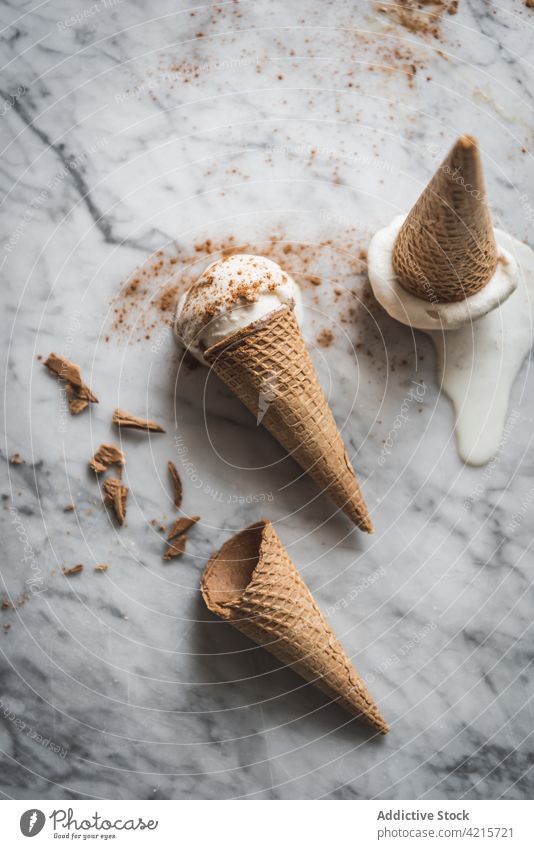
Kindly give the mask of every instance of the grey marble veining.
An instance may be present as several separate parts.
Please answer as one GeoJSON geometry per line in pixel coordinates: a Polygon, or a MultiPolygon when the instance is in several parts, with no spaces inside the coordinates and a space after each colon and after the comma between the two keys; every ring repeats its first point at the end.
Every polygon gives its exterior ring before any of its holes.
{"type": "MultiPolygon", "coordinates": [[[[391,321],[369,297],[363,261],[355,267],[374,230],[410,206],[457,135],[469,131],[479,137],[495,223],[531,243],[534,217],[532,56],[534,13],[518,0],[499,6],[475,0],[460,0],[458,15],[443,15],[439,34],[410,32],[372,2],[231,2],[196,7],[174,2],[56,0],[3,6],[2,155],[0,175],[4,211],[1,257],[5,381],[0,594],[17,608],[0,610],[0,792],[14,798],[524,798],[532,795],[532,665],[533,377],[527,361],[511,396],[509,433],[493,463],[479,470],[462,466],[454,446],[451,408],[436,387],[434,354],[428,340],[391,321]],[[273,233],[283,243],[316,245],[311,273],[321,276],[321,286],[303,286],[308,318],[304,331],[319,373],[359,474],[377,531],[369,539],[351,528],[218,383],[184,367],[163,324],[147,339],[112,333],[112,301],[130,272],[159,249],[185,255],[206,238],[268,242],[273,233]],[[206,611],[199,595],[199,575],[208,555],[233,532],[264,514],[270,518],[391,724],[391,733],[381,740],[206,611]],[[130,497],[127,525],[119,531],[106,512],[86,462],[100,442],[116,437],[109,420],[116,404],[164,423],[165,435],[123,434],[130,497]],[[54,349],[81,364],[101,403],[78,417],[65,416],[57,383],[36,359],[54,349]],[[184,511],[201,515],[183,559],[162,564],[163,536],[151,519],[168,524],[174,517],[165,463],[173,458],[184,478],[184,511]],[[84,563],[83,574],[66,579],[61,567],[84,563]],[[324,329],[334,333],[329,347],[317,343],[324,329]],[[110,563],[106,574],[92,572],[99,562],[110,563]],[[19,451],[25,464],[7,463],[19,451]],[[398,428],[400,408],[409,412],[398,428]]],[[[142,328],[143,304],[129,315],[142,328]]]]}

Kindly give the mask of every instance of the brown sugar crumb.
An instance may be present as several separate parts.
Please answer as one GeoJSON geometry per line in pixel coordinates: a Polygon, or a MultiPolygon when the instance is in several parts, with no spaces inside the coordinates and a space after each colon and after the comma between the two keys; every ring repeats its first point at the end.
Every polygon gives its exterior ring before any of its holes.
{"type": "Polygon", "coordinates": [[[75,504],[71,503],[72,504],[68,504],[63,507],[63,512],[71,512],[75,511],[76,507],[75,504]]]}
{"type": "Polygon", "coordinates": [[[173,499],[175,507],[178,509],[181,507],[183,494],[183,489],[181,480],[175,465],[172,461],[168,461],[168,469],[172,479],[174,486],[174,495],[173,499]]]}
{"type": "Polygon", "coordinates": [[[91,390],[82,380],[79,366],[71,362],[63,356],[51,352],[44,363],[48,370],[64,381],[68,399],[69,409],[72,415],[76,415],[84,410],[91,403],[98,403],[98,398],[93,394],[91,390]]]}
{"type": "Polygon", "coordinates": [[[182,534],[171,542],[163,556],[163,561],[168,561],[172,559],[177,558],[183,555],[185,551],[187,538],[186,534],[182,534]]]}
{"type": "Polygon", "coordinates": [[[63,574],[66,576],[72,576],[80,573],[83,571],[84,567],[81,563],[76,565],[69,568],[63,568],[63,574]]]}
{"type": "Polygon", "coordinates": [[[11,457],[9,461],[11,465],[19,465],[25,463],[25,461],[19,453],[14,453],[11,457]]]}
{"type": "Polygon", "coordinates": [[[3,626],[4,631],[7,633],[11,628],[11,623],[4,623],[3,626]]]}
{"type": "Polygon", "coordinates": [[[5,599],[3,599],[1,605],[1,609],[4,610],[12,609],[14,607],[13,606],[9,600],[5,599]]]}
{"type": "Polygon", "coordinates": [[[103,484],[104,494],[104,501],[106,505],[112,508],[116,516],[119,525],[123,525],[126,514],[126,508],[128,493],[128,488],[117,478],[110,477],[105,480],[103,484]]]}
{"type": "Polygon", "coordinates": [[[165,433],[164,429],[156,422],[151,420],[138,417],[126,411],[116,407],[112,417],[112,423],[118,427],[122,427],[153,432],[158,432],[165,433]]]}
{"type": "Polygon", "coordinates": [[[333,332],[327,329],[323,329],[317,337],[317,344],[321,347],[328,347],[332,344],[333,340],[333,332]]]}
{"type": "Polygon", "coordinates": [[[121,467],[125,465],[125,454],[115,445],[111,443],[109,444],[101,444],[94,456],[89,462],[90,468],[97,473],[101,473],[107,470],[109,466],[114,465],[121,467]]]}
{"type": "Polygon", "coordinates": [[[95,573],[96,572],[106,572],[108,569],[108,564],[102,563],[101,564],[97,564],[94,568],[95,573]]]}
{"type": "Polygon", "coordinates": [[[172,540],[186,532],[190,528],[200,520],[200,516],[194,516],[192,517],[183,517],[179,519],[174,523],[167,536],[167,540],[172,540]]]}

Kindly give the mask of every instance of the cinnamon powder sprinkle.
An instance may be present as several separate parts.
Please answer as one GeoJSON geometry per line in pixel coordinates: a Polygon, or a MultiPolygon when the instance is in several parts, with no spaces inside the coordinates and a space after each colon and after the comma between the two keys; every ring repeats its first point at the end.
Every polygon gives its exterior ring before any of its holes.
{"type": "MultiPolygon", "coordinates": [[[[170,330],[180,295],[196,283],[209,264],[216,260],[243,253],[266,257],[279,264],[285,273],[292,276],[301,289],[309,292],[312,303],[316,303],[316,289],[324,279],[322,272],[327,265],[332,283],[338,282],[346,287],[349,281],[365,271],[365,263],[359,255],[363,253],[362,233],[355,227],[344,227],[336,241],[328,237],[319,243],[288,242],[282,227],[263,237],[244,242],[231,235],[202,240],[190,245],[179,246],[174,254],[159,250],[148,260],[132,272],[112,301],[113,320],[112,324],[113,338],[123,337],[128,343],[145,341],[154,337],[160,345],[172,335],[170,330]]],[[[190,366],[199,367],[194,359],[190,366]]]]}
{"type": "Polygon", "coordinates": [[[333,340],[333,332],[327,329],[323,329],[317,337],[317,344],[321,347],[328,347],[332,344],[333,340]]]}
{"type": "Polygon", "coordinates": [[[179,475],[175,465],[172,461],[168,461],[168,469],[172,479],[174,486],[174,504],[177,509],[180,509],[182,502],[183,492],[182,483],[179,475]]]}
{"type": "Polygon", "coordinates": [[[138,417],[126,411],[116,407],[112,417],[112,422],[115,426],[147,431],[165,433],[164,429],[155,421],[138,417]]]}

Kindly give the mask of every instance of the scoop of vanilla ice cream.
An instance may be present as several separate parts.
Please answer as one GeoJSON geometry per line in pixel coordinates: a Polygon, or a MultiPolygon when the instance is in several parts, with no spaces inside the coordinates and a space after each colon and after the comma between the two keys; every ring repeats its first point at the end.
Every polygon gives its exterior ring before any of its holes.
{"type": "Polygon", "coordinates": [[[294,280],[276,263],[264,257],[246,254],[237,254],[224,259],[218,260],[209,265],[197,281],[181,298],[178,304],[175,322],[175,333],[179,340],[199,361],[204,362],[203,354],[208,348],[251,323],[266,316],[284,304],[294,310],[298,322],[302,323],[303,311],[300,290],[294,280]]]}

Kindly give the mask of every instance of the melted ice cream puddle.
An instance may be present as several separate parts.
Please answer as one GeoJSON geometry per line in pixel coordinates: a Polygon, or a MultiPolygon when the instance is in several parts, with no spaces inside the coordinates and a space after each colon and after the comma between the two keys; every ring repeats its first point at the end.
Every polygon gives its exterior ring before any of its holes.
{"type": "Polygon", "coordinates": [[[475,465],[482,465],[488,462],[498,450],[503,436],[512,386],[533,341],[534,317],[534,253],[529,247],[505,232],[497,229],[495,233],[503,260],[493,280],[480,292],[464,301],[450,304],[432,304],[409,293],[397,282],[392,264],[393,243],[405,216],[401,216],[375,235],[369,249],[369,276],[376,298],[392,317],[429,335],[435,345],[438,357],[438,375],[441,387],[453,403],[456,418],[455,430],[459,454],[463,461],[475,465]]]}
{"type": "Polygon", "coordinates": [[[474,465],[482,465],[488,462],[498,450],[503,436],[512,387],[524,360],[532,347],[534,318],[534,252],[527,246],[505,232],[497,231],[499,243],[514,256],[519,267],[517,288],[502,305],[471,324],[459,329],[444,331],[426,331],[435,344],[438,356],[438,368],[441,386],[453,403],[456,416],[455,429],[459,454],[464,461],[474,465]]]}

